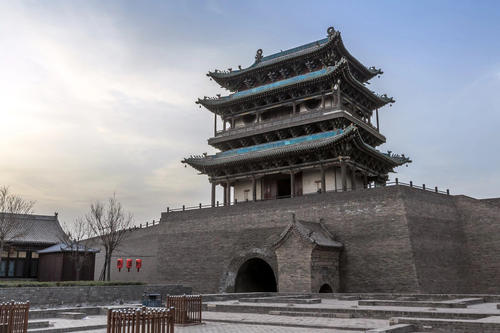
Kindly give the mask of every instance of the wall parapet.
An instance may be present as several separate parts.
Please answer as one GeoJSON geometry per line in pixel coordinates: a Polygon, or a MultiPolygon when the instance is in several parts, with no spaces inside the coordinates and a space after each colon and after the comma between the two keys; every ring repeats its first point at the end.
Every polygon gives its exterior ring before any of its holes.
{"type": "Polygon", "coordinates": [[[160,284],[156,285],[131,285],[109,286],[81,286],[59,287],[30,287],[0,288],[0,300],[8,300],[25,301],[29,300],[31,305],[38,306],[56,306],[76,304],[110,304],[122,302],[131,302],[140,301],[144,292],[149,293],[157,293],[161,294],[163,299],[168,294],[172,295],[191,294],[193,288],[180,285],[173,285],[160,284]]]}

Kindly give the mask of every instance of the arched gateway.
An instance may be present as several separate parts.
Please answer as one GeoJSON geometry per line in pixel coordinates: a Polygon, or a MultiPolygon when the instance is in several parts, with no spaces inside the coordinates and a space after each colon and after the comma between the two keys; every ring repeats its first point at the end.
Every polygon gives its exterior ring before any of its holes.
{"type": "Polygon", "coordinates": [[[275,275],[271,266],[265,261],[259,258],[253,258],[244,262],[240,267],[237,273],[234,291],[237,292],[277,292],[277,285],[275,275]]]}

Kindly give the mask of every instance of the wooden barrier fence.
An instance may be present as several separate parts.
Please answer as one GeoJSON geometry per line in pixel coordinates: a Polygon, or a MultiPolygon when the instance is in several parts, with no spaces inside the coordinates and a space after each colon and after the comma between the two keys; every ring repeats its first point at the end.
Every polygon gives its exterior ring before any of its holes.
{"type": "Polygon", "coordinates": [[[174,317],[175,309],[159,308],[150,309],[150,308],[143,307],[141,308],[137,308],[119,309],[115,310],[109,309],[107,316],[107,333],[174,333],[174,317]]]}
{"type": "Polygon", "coordinates": [[[28,328],[28,321],[30,302],[18,302],[10,301],[12,302],[0,303],[0,333],[26,333],[28,328]]]}
{"type": "Polygon", "coordinates": [[[174,320],[175,324],[201,324],[202,320],[202,295],[184,295],[182,296],[167,296],[166,303],[166,307],[168,308],[175,307],[175,318],[174,320]]]}

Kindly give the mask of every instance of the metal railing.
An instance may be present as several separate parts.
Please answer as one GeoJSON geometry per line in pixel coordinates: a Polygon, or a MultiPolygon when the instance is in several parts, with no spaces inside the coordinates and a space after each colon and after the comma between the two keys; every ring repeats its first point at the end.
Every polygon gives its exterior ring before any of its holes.
{"type": "Polygon", "coordinates": [[[5,333],[26,333],[28,329],[28,320],[30,304],[29,302],[18,302],[10,301],[12,302],[0,303],[0,332],[5,333]]]}
{"type": "MultiPolygon", "coordinates": [[[[446,195],[450,195],[450,189],[440,190],[437,186],[433,187],[427,187],[425,184],[419,185],[414,184],[412,180],[408,182],[410,183],[400,182],[397,177],[393,182],[388,182],[384,184],[377,185],[373,184],[368,184],[367,186],[358,188],[346,188],[346,190],[339,189],[323,191],[326,193],[330,193],[335,192],[335,193],[356,191],[361,190],[366,190],[383,187],[392,186],[404,186],[421,190],[446,195]]],[[[183,205],[182,207],[173,208],[167,207],[166,213],[174,212],[178,212],[208,208],[214,208],[225,207],[248,202],[253,202],[275,200],[289,198],[291,198],[291,195],[287,195],[283,196],[277,196],[269,198],[264,198],[253,200],[248,199],[243,201],[239,201],[235,200],[228,203],[223,203],[216,201],[215,205],[198,203],[198,205],[190,206],[183,205]]],[[[295,197],[306,196],[321,194],[321,189],[316,192],[303,194],[296,194],[295,197]]]]}
{"type": "Polygon", "coordinates": [[[202,295],[184,295],[182,296],[167,296],[166,303],[166,307],[169,308],[173,307],[176,309],[174,319],[175,324],[180,324],[184,325],[189,324],[201,324],[202,320],[202,295]]]}
{"type": "Polygon", "coordinates": [[[144,307],[140,308],[130,308],[113,310],[108,308],[107,319],[107,333],[174,333],[174,317],[175,309],[171,308],[149,308],[144,307]]]}

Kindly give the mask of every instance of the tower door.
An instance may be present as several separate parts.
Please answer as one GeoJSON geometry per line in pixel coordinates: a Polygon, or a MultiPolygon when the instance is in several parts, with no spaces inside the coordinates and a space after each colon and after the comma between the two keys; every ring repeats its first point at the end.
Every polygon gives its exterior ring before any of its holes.
{"type": "Polygon", "coordinates": [[[276,179],[265,177],[264,179],[263,177],[262,190],[262,197],[267,200],[268,199],[272,199],[276,198],[277,190],[277,184],[276,179]]]}

